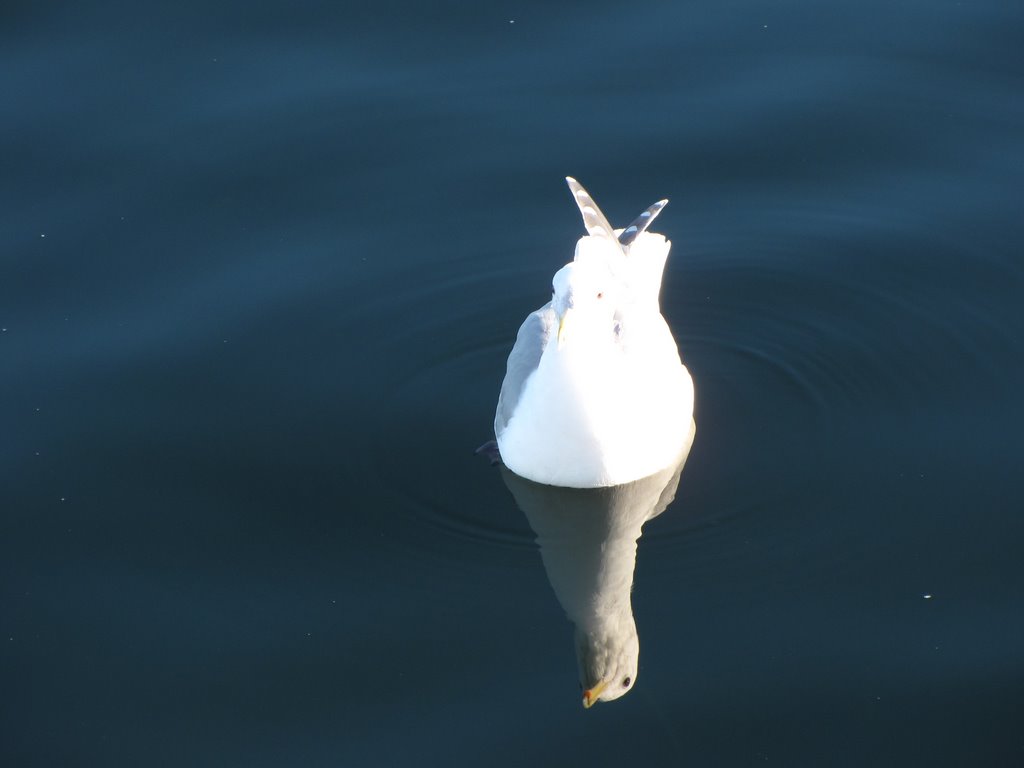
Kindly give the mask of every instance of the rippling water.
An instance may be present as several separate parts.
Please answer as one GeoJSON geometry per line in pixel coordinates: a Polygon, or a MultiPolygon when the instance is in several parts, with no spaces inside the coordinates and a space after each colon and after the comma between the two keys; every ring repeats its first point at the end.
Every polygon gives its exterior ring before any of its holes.
{"type": "Polygon", "coordinates": [[[1024,13],[1012,3],[890,2],[581,5],[574,7],[431,4],[56,4],[8,8],[1,31],[0,292],[0,675],[4,765],[731,765],[1010,765],[1024,761],[1023,493],[1018,478],[1024,378],[1024,209],[1024,13]],[[570,626],[549,587],[529,525],[500,480],[471,450],[488,438],[505,357],[524,314],[546,300],[550,274],[568,258],[581,225],[561,178],[576,175],[617,223],[663,196],[672,200],[656,227],[674,241],[661,300],[696,385],[698,435],[673,504],[643,531],[632,600],[642,643],[639,680],[628,697],[584,711],[579,702],[570,626]]]}

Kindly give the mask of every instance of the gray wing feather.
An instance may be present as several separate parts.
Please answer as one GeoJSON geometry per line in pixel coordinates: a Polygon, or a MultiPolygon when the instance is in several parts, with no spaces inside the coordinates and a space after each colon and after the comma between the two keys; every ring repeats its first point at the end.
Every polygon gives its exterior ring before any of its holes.
{"type": "Polygon", "coordinates": [[[665,199],[655,203],[650,206],[643,212],[629,225],[623,229],[618,238],[620,244],[624,246],[629,246],[639,234],[645,231],[650,226],[661,211],[667,204],[669,200],[665,199]]]}
{"type": "Polygon", "coordinates": [[[544,350],[554,326],[554,312],[549,303],[528,316],[519,330],[515,344],[509,356],[506,373],[499,396],[494,425],[495,437],[500,437],[515,411],[522,393],[530,376],[537,368],[544,350]]]}
{"type": "Polygon", "coordinates": [[[615,239],[614,230],[602,212],[587,191],[573,177],[566,177],[567,182],[583,218],[585,228],[589,235],[615,239]]]}

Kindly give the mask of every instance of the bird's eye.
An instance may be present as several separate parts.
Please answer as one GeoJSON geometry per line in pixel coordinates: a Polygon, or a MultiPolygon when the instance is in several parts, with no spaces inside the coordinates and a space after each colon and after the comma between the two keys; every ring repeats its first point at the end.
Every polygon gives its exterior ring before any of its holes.
{"type": "Polygon", "coordinates": [[[629,686],[631,682],[631,678],[629,677],[625,677],[622,683],[623,687],[629,687],[629,686]]]}
{"type": "Polygon", "coordinates": [[[598,299],[602,299],[604,294],[602,293],[604,292],[598,292],[596,298],[598,299]]]}

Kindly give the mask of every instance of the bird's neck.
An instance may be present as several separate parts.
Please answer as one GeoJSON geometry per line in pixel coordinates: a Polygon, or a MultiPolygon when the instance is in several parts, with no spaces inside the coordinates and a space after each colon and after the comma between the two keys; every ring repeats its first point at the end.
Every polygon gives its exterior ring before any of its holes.
{"type": "Polygon", "coordinates": [[[619,511],[611,514],[596,510],[577,510],[562,508],[559,513],[548,515],[529,515],[531,524],[537,533],[542,557],[550,582],[568,618],[582,630],[592,632],[632,619],[631,593],[638,538],[646,515],[619,511]]]}
{"type": "Polygon", "coordinates": [[[570,618],[581,630],[593,634],[613,634],[620,626],[633,621],[631,597],[636,555],[636,539],[620,541],[609,540],[599,557],[593,577],[593,590],[591,599],[582,604],[570,618]]]}

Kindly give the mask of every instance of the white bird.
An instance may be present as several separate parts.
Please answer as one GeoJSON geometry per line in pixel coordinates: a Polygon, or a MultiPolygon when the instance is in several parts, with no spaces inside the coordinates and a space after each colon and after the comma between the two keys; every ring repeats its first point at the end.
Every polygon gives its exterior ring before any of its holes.
{"type": "Polygon", "coordinates": [[[581,488],[615,486],[649,476],[673,464],[685,444],[691,426],[694,396],[692,379],[680,359],[676,343],[660,311],[659,296],[663,271],[671,243],[646,229],[668,201],[658,201],[624,229],[614,230],[587,192],[573,179],[567,178],[589,233],[577,242],[574,259],[554,274],[552,300],[525,319],[510,354],[495,417],[495,433],[501,460],[514,473],[543,484],[581,488]]]}

